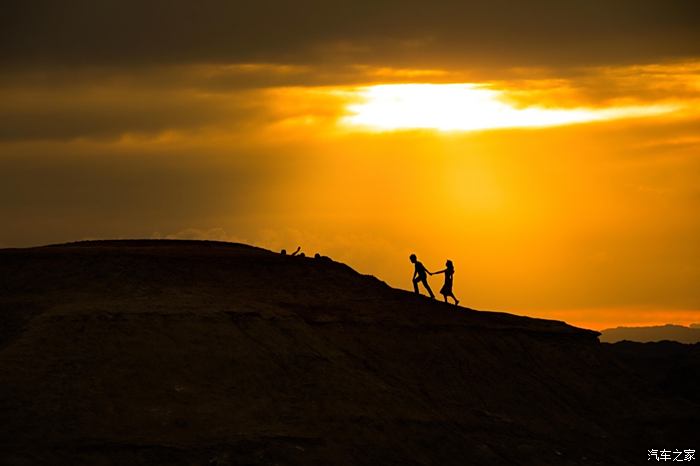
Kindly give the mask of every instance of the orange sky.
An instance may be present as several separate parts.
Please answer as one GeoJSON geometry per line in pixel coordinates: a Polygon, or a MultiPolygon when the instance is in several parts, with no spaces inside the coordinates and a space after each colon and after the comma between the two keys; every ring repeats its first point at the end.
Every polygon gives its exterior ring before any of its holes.
{"type": "MultiPolygon", "coordinates": [[[[0,247],[26,246],[91,238],[175,237],[241,241],[275,249],[301,247],[309,254],[320,252],[402,288],[409,288],[412,270],[407,256],[414,252],[432,271],[450,259],[456,264],[455,293],[465,306],[552,318],[596,329],[622,325],[700,322],[700,54],[690,48],[683,9],[658,13],[653,28],[644,16],[628,19],[618,35],[591,16],[610,48],[578,40],[554,24],[545,24],[522,40],[511,38],[507,54],[484,56],[487,50],[500,50],[498,36],[481,29],[482,49],[451,18],[432,11],[424,24],[389,32],[365,20],[359,29],[346,28],[342,18],[277,32],[279,41],[258,42],[249,49],[210,40],[208,32],[255,37],[255,29],[229,29],[207,9],[202,14],[206,34],[191,32],[192,42],[180,43],[177,14],[153,37],[144,17],[129,25],[142,33],[143,48],[127,50],[131,35],[113,43],[93,26],[94,44],[75,41],[70,28],[55,30],[52,46],[40,47],[41,31],[22,40],[19,32],[48,27],[30,12],[15,17],[2,49],[0,76],[0,215],[5,221],[0,234],[0,247]],[[571,55],[551,45],[559,40],[571,55]],[[666,38],[667,25],[678,34],[666,38]]],[[[514,6],[513,17],[494,17],[488,9],[475,10],[496,29],[521,14],[514,6]]],[[[100,19],[116,35],[121,16],[100,19]]],[[[563,17],[569,13],[549,1],[540,5],[563,17]]],[[[67,14],[67,22],[84,28],[80,14],[67,14]]],[[[590,30],[584,13],[575,28],[590,30]]],[[[440,289],[440,277],[433,278],[433,288],[440,289]]]]}

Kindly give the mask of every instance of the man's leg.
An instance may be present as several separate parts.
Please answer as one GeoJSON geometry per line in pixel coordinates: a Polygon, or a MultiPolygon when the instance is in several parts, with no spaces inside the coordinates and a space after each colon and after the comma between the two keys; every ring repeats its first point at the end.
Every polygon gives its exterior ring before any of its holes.
{"type": "Polygon", "coordinates": [[[431,298],[434,298],[434,294],[429,286],[427,281],[427,277],[423,277],[422,280],[422,282],[424,286],[428,292],[431,298]]]}
{"type": "Polygon", "coordinates": [[[418,287],[418,282],[420,281],[416,278],[413,279],[413,284],[414,290],[416,294],[420,294],[418,287]]]}

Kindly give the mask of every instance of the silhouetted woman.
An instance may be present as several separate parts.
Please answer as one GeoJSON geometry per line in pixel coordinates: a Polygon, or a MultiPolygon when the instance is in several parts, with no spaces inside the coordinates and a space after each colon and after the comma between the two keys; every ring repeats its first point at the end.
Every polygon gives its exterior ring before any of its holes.
{"type": "Polygon", "coordinates": [[[451,260],[446,260],[446,267],[444,270],[438,271],[431,273],[431,275],[443,273],[445,274],[445,279],[444,284],[440,290],[440,292],[443,296],[446,303],[448,302],[448,297],[452,297],[455,302],[455,306],[460,302],[454,295],[452,290],[453,284],[454,268],[453,264],[451,260]]]}

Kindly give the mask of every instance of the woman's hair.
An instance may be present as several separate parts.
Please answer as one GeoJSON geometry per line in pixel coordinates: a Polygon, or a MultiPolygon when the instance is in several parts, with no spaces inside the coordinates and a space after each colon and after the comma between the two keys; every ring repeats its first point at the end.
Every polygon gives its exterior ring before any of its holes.
{"type": "Polygon", "coordinates": [[[447,260],[446,263],[447,268],[451,270],[454,270],[454,268],[453,264],[451,260],[447,260]]]}

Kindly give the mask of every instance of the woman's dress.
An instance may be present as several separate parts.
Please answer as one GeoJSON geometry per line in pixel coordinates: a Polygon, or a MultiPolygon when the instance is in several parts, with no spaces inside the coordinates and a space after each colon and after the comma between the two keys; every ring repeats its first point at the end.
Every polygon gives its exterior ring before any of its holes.
{"type": "Polygon", "coordinates": [[[440,291],[440,294],[449,296],[453,294],[452,289],[453,281],[453,277],[454,271],[446,271],[445,274],[445,281],[440,291]]]}

